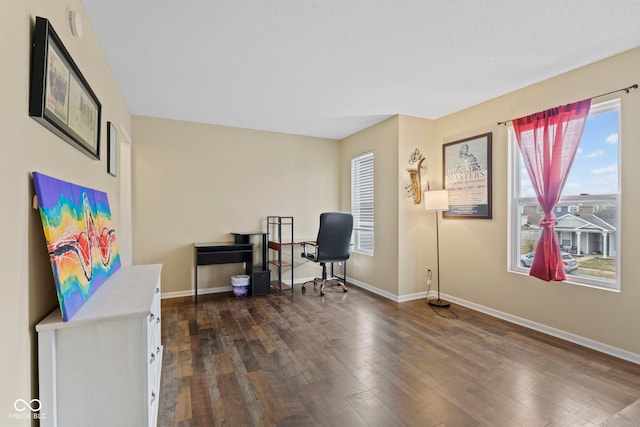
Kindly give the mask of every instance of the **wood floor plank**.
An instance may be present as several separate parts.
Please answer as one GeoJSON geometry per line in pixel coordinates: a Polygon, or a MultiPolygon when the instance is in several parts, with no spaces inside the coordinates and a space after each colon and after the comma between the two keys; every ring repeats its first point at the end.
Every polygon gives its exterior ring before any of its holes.
{"type": "Polygon", "coordinates": [[[401,419],[396,416],[372,391],[366,391],[349,396],[347,399],[350,404],[367,423],[369,426],[394,426],[402,424],[401,419]]]}
{"type": "Polygon", "coordinates": [[[611,427],[615,426],[620,427],[637,427],[638,423],[638,420],[640,420],[640,400],[637,400],[601,424],[604,427],[611,427]]]}
{"type": "Polygon", "coordinates": [[[220,418],[223,425],[236,426],[252,425],[251,416],[245,404],[241,389],[238,383],[237,376],[233,373],[221,374],[216,376],[216,380],[221,396],[225,396],[222,407],[224,413],[216,415],[220,418]]]}
{"type": "Polygon", "coordinates": [[[258,397],[264,404],[265,411],[267,418],[273,425],[285,419],[287,415],[285,411],[284,399],[288,398],[286,392],[281,385],[282,379],[278,381],[272,381],[264,371],[260,370],[249,373],[249,377],[258,397]],[[285,395],[279,394],[277,394],[285,391],[285,395]]]}
{"type": "Polygon", "coordinates": [[[425,426],[429,427],[462,426],[605,426],[640,426],[640,366],[452,304],[457,319],[448,310],[433,310],[422,300],[399,304],[352,286],[348,294],[328,292],[323,299],[313,292],[238,298],[230,294],[202,295],[195,306],[191,297],[162,300],[163,371],[160,398],[159,427],[191,426],[425,426]]]}
{"type": "Polygon", "coordinates": [[[178,378],[178,389],[176,406],[176,410],[175,421],[179,422],[192,419],[191,402],[191,397],[190,378],[188,377],[186,378],[178,378]]]}

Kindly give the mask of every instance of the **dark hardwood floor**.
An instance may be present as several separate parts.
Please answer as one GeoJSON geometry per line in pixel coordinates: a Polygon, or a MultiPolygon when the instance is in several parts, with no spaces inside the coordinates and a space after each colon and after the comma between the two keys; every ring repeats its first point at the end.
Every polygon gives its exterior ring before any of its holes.
{"type": "Polygon", "coordinates": [[[640,426],[640,366],[627,362],[452,304],[452,311],[460,317],[452,319],[452,312],[440,309],[441,317],[422,300],[398,304],[353,286],[346,295],[329,287],[323,299],[310,288],[303,296],[298,285],[294,294],[236,298],[230,294],[201,296],[196,307],[191,297],[162,300],[162,329],[164,353],[158,426],[492,426],[640,426]]]}

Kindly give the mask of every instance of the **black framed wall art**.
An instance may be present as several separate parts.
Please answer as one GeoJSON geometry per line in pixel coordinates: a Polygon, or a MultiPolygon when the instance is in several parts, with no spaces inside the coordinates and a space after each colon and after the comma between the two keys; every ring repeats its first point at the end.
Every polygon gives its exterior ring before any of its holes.
{"type": "Polygon", "coordinates": [[[491,163],[492,153],[492,132],[449,143],[443,145],[443,187],[449,191],[449,210],[442,213],[444,218],[461,218],[492,219],[492,213],[491,189],[492,185],[492,167],[491,163]]]}
{"type": "Polygon", "coordinates": [[[118,146],[117,139],[117,132],[115,127],[112,122],[108,122],[107,125],[107,172],[113,176],[117,176],[117,150],[118,146]]]}
{"type": "Polygon", "coordinates": [[[100,159],[100,138],[101,104],[48,20],[37,16],[33,35],[30,86],[29,115],[57,135],[89,156],[96,159],[100,159]]]}

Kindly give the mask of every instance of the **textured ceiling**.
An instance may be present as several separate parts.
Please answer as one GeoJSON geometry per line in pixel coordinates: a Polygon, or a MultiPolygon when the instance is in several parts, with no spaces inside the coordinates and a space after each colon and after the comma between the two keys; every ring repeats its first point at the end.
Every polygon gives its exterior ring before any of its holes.
{"type": "MultiPolygon", "coordinates": [[[[481,0],[189,0],[81,0],[132,114],[339,139],[398,113],[434,119],[615,54],[640,46],[640,1],[636,0],[481,0]]],[[[613,89],[628,82],[614,82],[613,89]]]]}

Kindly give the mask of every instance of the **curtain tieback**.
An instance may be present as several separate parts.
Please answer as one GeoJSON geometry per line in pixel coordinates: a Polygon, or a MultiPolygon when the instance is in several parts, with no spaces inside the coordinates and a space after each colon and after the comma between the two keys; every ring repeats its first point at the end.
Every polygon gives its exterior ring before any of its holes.
{"type": "Polygon", "coordinates": [[[557,224],[557,220],[554,214],[548,214],[543,217],[540,222],[539,225],[546,228],[552,228],[556,226],[557,224]]]}

